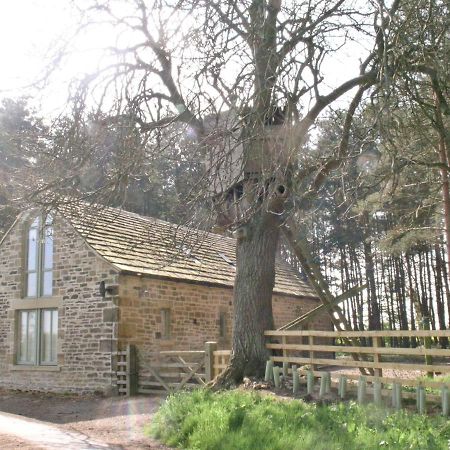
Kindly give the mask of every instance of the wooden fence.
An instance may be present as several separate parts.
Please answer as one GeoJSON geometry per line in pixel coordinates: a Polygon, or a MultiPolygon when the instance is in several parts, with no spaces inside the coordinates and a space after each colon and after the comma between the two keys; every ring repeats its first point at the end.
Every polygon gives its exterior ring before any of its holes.
{"type": "Polygon", "coordinates": [[[226,367],[230,354],[230,350],[217,350],[217,342],[205,342],[205,350],[189,351],[178,350],[172,351],[162,351],[139,356],[134,345],[128,345],[125,351],[116,352],[116,370],[118,390],[119,395],[154,394],[164,394],[176,392],[182,389],[187,389],[202,386],[213,379],[226,367]]]}
{"type": "MultiPolygon", "coordinates": [[[[332,383],[338,386],[338,381],[343,375],[350,380],[360,380],[361,376],[357,371],[366,370],[369,375],[364,376],[364,382],[368,382],[367,394],[380,382],[383,387],[397,385],[411,387],[419,387],[439,389],[450,386],[450,380],[439,381],[432,378],[432,374],[450,374],[450,349],[438,348],[439,340],[450,338],[450,331],[429,330],[413,331],[406,330],[388,331],[367,331],[361,332],[300,330],[302,331],[268,331],[264,334],[270,341],[267,346],[273,353],[271,360],[275,363],[283,363],[288,372],[292,374],[292,366],[296,366],[299,373],[305,375],[311,371],[315,377],[322,377],[325,373],[330,375],[332,383]],[[421,345],[412,348],[401,346],[408,342],[421,345]],[[349,356],[360,356],[354,359],[349,356]]],[[[404,397],[416,398],[416,394],[412,392],[403,392],[404,397]]],[[[438,400],[440,396],[431,394],[427,398],[438,400]]],[[[386,395],[391,391],[382,388],[382,394],[386,395]]]]}
{"type": "MultiPolygon", "coordinates": [[[[379,396],[396,395],[400,398],[419,398],[419,391],[428,388],[427,400],[438,401],[445,392],[448,404],[448,390],[450,386],[450,378],[431,378],[432,374],[450,375],[450,349],[439,347],[440,343],[449,341],[450,331],[368,331],[362,332],[301,330],[297,331],[266,331],[267,347],[272,353],[271,360],[275,365],[282,365],[284,377],[301,375],[299,382],[306,382],[309,377],[320,379],[320,392],[324,380],[331,386],[337,386],[340,391],[344,380],[349,391],[358,389],[358,398],[360,398],[360,387],[363,386],[364,395],[372,393],[379,396]],[[438,388],[442,390],[440,397],[437,393],[438,388]],[[417,392],[411,392],[415,386],[417,392]]],[[[204,385],[221,373],[229,363],[231,350],[217,350],[217,342],[207,342],[203,351],[164,351],[149,355],[138,355],[134,346],[128,346],[125,351],[117,352],[117,380],[119,395],[172,393],[185,388],[191,388],[204,385]]]]}
{"type": "Polygon", "coordinates": [[[231,350],[217,350],[212,354],[214,355],[213,366],[213,372],[214,376],[212,377],[214,378],[224,371],[224,370],[227,366],[229,362],[231,354],[231,350]]]}
{"type": "Polygon", "coordinates": [[[136,394],[137,378],[137,371],[136,350],[134,346],[130,345],[123,351],[119,351],[115,353],[116,361],[116,371],[118,394],[121,395],[132,395],[136,394]]]}

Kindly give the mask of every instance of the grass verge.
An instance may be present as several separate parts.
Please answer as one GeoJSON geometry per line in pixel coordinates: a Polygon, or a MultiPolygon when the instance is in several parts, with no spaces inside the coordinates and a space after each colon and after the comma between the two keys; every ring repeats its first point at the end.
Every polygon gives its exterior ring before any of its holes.
{"type": "Polygon", "coordinates": [[[393,412],[370,405],[362,407],[354,403],[342,403],[325,406],[310,404],[298,400],[281,401],[273,397],[239,390],[214,393],[207,390],[200,390],[192,392],[183,392],[170,396],[157,413],[148,432],[168,445],[181,448],[195,450],[338,450],[404,449],[448,450],[450,435],[450,424],[446,419],[439,417],[427,417],[401,411],[393,412]]]}

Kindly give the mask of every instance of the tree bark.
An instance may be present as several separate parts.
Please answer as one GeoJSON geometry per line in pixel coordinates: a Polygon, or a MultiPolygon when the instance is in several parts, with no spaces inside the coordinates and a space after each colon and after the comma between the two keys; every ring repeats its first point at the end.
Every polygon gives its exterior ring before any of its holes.
{"type": "Polygon", "coordinates": [[[216,380],[214,386],[221,387],[239,383],[244,376],[263,376],[266,362],[270,355],[265,345],[264,331],[274,328],[272,309],[272,293],[275,281],[275,261],[280,232],[279,227],[279,221],[276,215],[262,209],[254,215],[249,223],[244,226],[244,236],[238,239],[236,253],[236,275],[234,289],[234,323],[232,349],[232,354],[229,366],[216,380]]]}
{"type": "MultiPolygon", "coordinates": [[[[448,173],[443,167],[440,170],[441,179],[443,207],[444,211],[444,231],[446,248],[448,269],[447,273],[450,275],[450,191],[448,173]]],[[[438,145],[440,162],[447,166],[449,165],[448,154],[448,149],[446,148],[445,129],[441,111],[441,105],[438,94],[435,94],[435,100],[436,120],[437,128],[439,135],[439,141],[438,145]]]]}

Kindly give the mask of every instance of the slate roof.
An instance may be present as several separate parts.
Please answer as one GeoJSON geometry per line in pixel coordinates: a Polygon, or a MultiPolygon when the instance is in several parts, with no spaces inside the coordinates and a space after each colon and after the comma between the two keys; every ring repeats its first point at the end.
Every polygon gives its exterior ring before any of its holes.
{"type": "MultiPolygon", "coordinates": [[[[72,225],[98,254],[118,269],[125,272],[202,283],[233,287],[235,274],[235,239],[182,226],[132,213],[119,209],[107,207],[91,207],[69,206],[59,211],[72,225]]],[[[317,297],[312,290],[287,263],[279,260],[276,267],[275,293],[285,294],[301,297],[317,297]]]]}

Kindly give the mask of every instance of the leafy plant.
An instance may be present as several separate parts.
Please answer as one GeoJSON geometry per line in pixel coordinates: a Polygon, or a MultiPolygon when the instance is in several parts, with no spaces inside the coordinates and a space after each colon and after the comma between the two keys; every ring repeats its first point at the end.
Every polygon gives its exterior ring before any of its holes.
{"type": "Polygon", "coordinates": [[[447,442],[450,437],[450,427],[446,420],[440,417],[426,417],[401,411],[393,413],[374,406],[362,407],[352,402],[325,406],[306,403],[300,400],[281,401],[271,396],[239,391],[240,390],[215,393],[205,390],[200,390],[189,393],[179,393],[169,397],[159,410],[148,432],[168,445],[186,449],[205,450],[246,450],[261,449],[282,450],[286,449],[299,450],[342,450],[363,449],[367,450],[384,448],[397,450],[408,449],[448,449],[447,442]]]}

